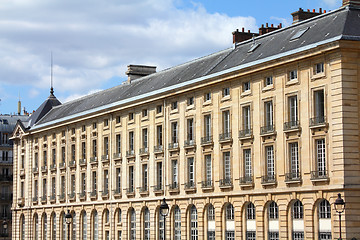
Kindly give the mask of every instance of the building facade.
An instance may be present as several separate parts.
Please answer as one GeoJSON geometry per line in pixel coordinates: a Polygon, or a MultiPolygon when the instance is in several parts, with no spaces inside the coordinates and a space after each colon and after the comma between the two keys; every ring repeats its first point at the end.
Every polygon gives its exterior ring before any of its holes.
{"type": "MultiPolygon", "coordinates": [[[[234,43],[234,47],[154,74],[154,67],[129,65],[129,81],[125,84],[66,103],[62,104],[52,94],[26,122],[18,124],[13,134],[14,144],[14,201],[13,205],[14,239],[66,239],[68,232],[65,215],[69,209],[73,219],[69,233],[71,239],[163,239],[164,230],[167,239],[329,239],[339,238],[339,219],[333,205],[339,192],[347,204],[341,221],[343,238],[360,238],[360,174],[359,146],[360,34],[359,1],[344,1],[344,6],[332,12],[318,14],[309,19],[296,18],[298,22],[286,28],[275,28],[252,39],[234,43]],[[165,220],[159,213],[159,207],[164,197],[171,209],[165,220]]],[[[238,39],[237,34],[248,34],[236,31],[233,39],[238,39]]]]}
{"type": "Polygon", "coordinates": [[[13,145],[10,139],[12,133],[15,127],[18,120],[26,120],[28,116],[12,115],[0,115],[0,192],[0,237],[4,239],[11,239],[12,222],[11,207],[13,195],[12,193],[13,177],[13,145]]]}

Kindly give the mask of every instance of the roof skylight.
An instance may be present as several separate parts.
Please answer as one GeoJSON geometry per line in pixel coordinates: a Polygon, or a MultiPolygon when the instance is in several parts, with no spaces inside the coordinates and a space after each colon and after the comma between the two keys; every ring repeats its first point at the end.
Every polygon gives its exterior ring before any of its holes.
{"type": "Polygon", "coordinates": [[[293,40],[295,40],[301,37],[309,28],[308,26],[307,28],[303,29],[300,30],[291,37],[290,41],[293,40]]]}

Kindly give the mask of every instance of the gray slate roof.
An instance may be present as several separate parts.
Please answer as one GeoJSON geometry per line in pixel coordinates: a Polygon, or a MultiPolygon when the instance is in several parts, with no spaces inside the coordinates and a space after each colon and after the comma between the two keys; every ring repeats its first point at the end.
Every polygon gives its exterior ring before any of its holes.
{"type": "Polygon", "coordinates": [[[18,120],[23,121],[25,121],[28,117],[29,116],[19,115],[0,115],[0,132],[8,133],[12,133],[15,127],[18,120]]]}
{"type": "Polygon", "coordinates": [[[324,43],[343,39],[360,41],[360,9],[347,6],[339,9],[290,26],[255,38],[236,45],[236,47],[227,49],[202,58],[143,77],[134,81],[129,84],[124,84],[77,99],[54,107],[41,119],[34,125],[40,127],[45,124],[81,115],[100,108],[111,106],[125,100],[148,94],[155,92],[159,93],[167,91],[171,91],[170,87],[179,87],[186,84],[194,83],[196,79],[206,81],[205,77],[237,70],[266,61],[273,60],[285,55],[290,55],[303,50],[310,49],[324,43]],[[294,40],[290,39],[300,31],[305,29],[308,29],[302,36],[294,40]],[[248,52],[254,44],[260,44],[254,51],[248,52]]]}

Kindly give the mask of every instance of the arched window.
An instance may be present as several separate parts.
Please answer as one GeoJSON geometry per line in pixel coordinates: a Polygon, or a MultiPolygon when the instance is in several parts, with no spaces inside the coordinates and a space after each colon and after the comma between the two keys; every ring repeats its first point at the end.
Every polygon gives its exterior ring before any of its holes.
{"type": "Polygon", "coordinates": [[[42,239],[47,239],[47,215],[48,214],[44,213],[42,219],[42,239]]]}
{"type": "Polygon", "coordinates": [[[161,213],[160,208],[158,211],[158,230],[159,228],[158,235],[158,239],[160,240],[164,240],[164,218],[162,214],[161,213]]]}
{"type": "Polygon", "coordinates": [[[198,226],[197,211],[196,207],[193,205],[190,210],[190,239],[193,240],[197,240],[198,238],[198,226]]]}
{"type": "Polygon", "coordinates": [[[76,214],[74,211],[72,214],[72,239],[76,240],[74,239],[76,239],[76,214]]]}
{"type": "Polygon", "coordinates": [[[129,220],[130,224],[129,223],[130,230],[130,240],[135,240],[136,238],[136,213],[134,209],[131,209],[129,214],[130,222],[129,220]]]}
{"type": "Polygon", "coordinates": [[[254,204],[250,202],[246,207],[246,239],[249,240],[255,240],[256,238],[256,210],[254,204]]]}
{"type": "Polygon", "coordinates": [[[143,218],[144,234],[144,240],[149,240],[150,238],[150,212],[148,208],[145,208],[143,214],[143,218]]]}
{"type": "Polygon", "coordinates": [[[117,240],[121,240],[122,235],[121,224],[120,226],[121,222],[121,209],[117,209],[115,212],[115,217],[114,215],[115,221],[115,230],[116,238],[117,240]]]}
{"type": "Polygon", "coordinates": [[[103,217],[102,222],[103,226],[102,230],[103,228],[104,239],[106,240],[110,238],[109,223],[110,219],[109,221],[110,216],[108,215],[110,215],[108,209],[105,209],[103,212],[103,217]]]}
{"type": "Polygon", "coordinates": [[[277,205],[274,201],[270,203],[268,210],[268,239],[271,240],[279,240],[279,231],[278,212],[278,207],[277,205]]]}
{"type": "Polygon", "coordinates": [[[39,228],[38,223],[38,215],[36,213],[34,214],[33,229],[34,229],[33,238],[37,240],[38,238],[39,240],[38,232],[39,228]]]}
{"type": "Polygon", "coordinates": [[[68,231],[65,219],[65,215],[63,211],[61,214],[60,220],[61,224],[61,234],[62,234],[61,238],[62,240],[66,240],[67,238],[67,229],[68,231]]]}
{"type": "Polygon", "coordinates": [[[292,209],[292,231],[293,239],[296,240],[300,240],[304,239],[304,230],[303,211],[303,204],[301,203],[302,202],[298,200],[293,204],[292,209]]]}
{"type": "Polygon", "coordinates": [[[92,221],[93,227],[92,225],[93,229],[93,238],[94,240],[98,240],[98,214],[96,210],[93,211],[92,221]]]}
{"type": "Polygon", "coordinates": [[[226,220],[225,225],[226,223],[225,229],[226,227],[225,235],[225,239],[228,240],[234,240],[235,238],[235,232],[234,215],[234,208],[232,204],[228,204],[226,207],[226,220]]]}
{"type": "Polygon", "coordinates": [[[52,231],[51,234],[51,238],[52,240],[56,240],[56,215],[54,212],[51,217],[51,225],[52,223],[51,228],[52,228],[51,231],[52,231]]]}
{"type": "Polygon", "coordinates": [[[21,215],[20,220],[20,234],[21,240],[25,240],[25,219],[24,215],[21,215]]]}
{"type": "Polygon", "coordinates": [[[174,209],[174,240],[181,240],[181,212],[179,207],[177,205],[174,209]]]}
{"type": "Polygon", "coordinates": [[[82,240],[87,240],[87,215],[85,211],[83,211],[81,217],[81,223],[82,225],[81,224],[82,233],[81,231],[82,235],[82,240]]]}
{"type": "Polygon", "coordinates": [[[109,212],[106,208],[104,211],[104,216],[103,214],[104,217],[103,222],[106,224],[110,223],[109,222],[109,212]]]}
{"type": "Polygon", "coordinates": [[[320,202],[318,208],[319,228],[319,239],[322,240],[328,239],[332,239],[331,228],[331,210],[330,203],[325,199],[321,201],[320,202]]]}
{"type": "Polygon", "coordinates": [[[215,210],[213,206],[213,205],[210,204],[207,209],[207,232],[208,240],[215,240],[215,210]]]}

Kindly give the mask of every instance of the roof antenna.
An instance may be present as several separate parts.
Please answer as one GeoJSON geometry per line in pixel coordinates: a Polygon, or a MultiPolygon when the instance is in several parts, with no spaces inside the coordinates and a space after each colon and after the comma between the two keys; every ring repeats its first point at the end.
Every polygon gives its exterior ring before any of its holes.
{"type": "Polygon", "coordinates": [[[53,87],[53,59],[52,50],[51,52],[51,84],[50,95],[53,95],[54,92],[53,87]]]}

